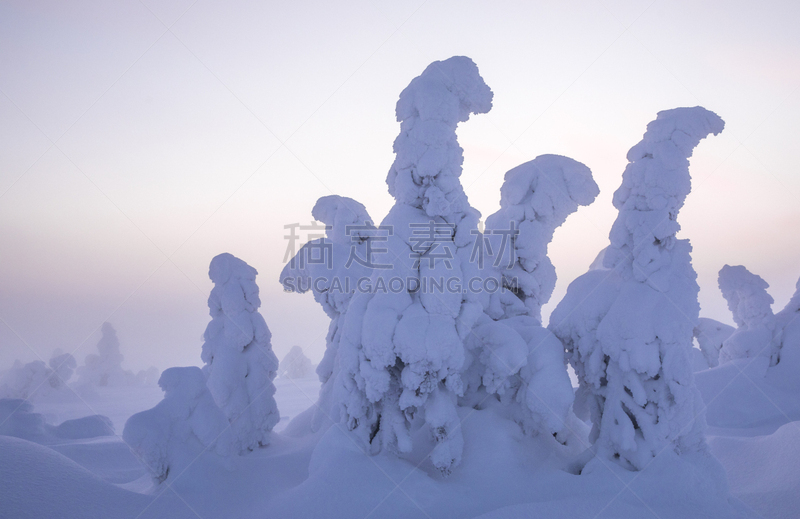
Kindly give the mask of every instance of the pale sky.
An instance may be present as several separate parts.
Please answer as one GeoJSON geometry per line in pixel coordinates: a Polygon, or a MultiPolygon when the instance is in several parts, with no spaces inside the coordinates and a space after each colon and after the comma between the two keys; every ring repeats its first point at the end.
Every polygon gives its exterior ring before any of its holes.
{"type": "Polygon", "coordinates": [[[412,1],[408,2],[234,2],[152,1],[5,1],[0,6],[0,370],[15,360],[48,360],[54,347],[73,352],[80,363],[95,347],[104,320],[116,326],[128,369],[200,364],[201,335],[207,323],[208,265],[214,255],[228,251],[258,268],[263,314],[273,334],[273,347],[280,358],[297,344],[316,362],[322,355],[328,320],[311,295],[284,294],[277,280],[286,248],[284,224],[311,221],[311,209],[318,197],[335,193],[359,200],[379,222],[393,204],[384,180],[393,159],[392,143],[399,130],[393,110],[400,91],[431,62],[459,54],[473,58],[494,94],[494,109],[459,126],[459,138],[465,154],[462,182],[472,205],[486,217],[499,207],[499,188],[506,170],[546,152],[565,155],[589,165],[602,191],[594,204],[573,215],[557,233],[549,251],[560,280],[544,318],[606,243],[616,213],[610,202],[627,162],[625,156],[660,110],[701,104],[727,121],[723,134],[701,141],[690,164],[694,187],[679,217],[681,237],[692,240],[703,316],[733,322],[715,282],[723,264],[743,265],[769,282],[776,312],[788,301],[800,276],[800,168],[795,157],[800,135],[800,2],[629,1],[515,2],[412,1]]]}

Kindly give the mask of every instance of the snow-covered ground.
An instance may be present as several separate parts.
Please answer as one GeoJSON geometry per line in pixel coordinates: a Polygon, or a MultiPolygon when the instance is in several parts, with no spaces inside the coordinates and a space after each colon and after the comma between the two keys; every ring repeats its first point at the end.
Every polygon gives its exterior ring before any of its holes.
{"type": "MultiPolygon", "coordinates": [[[[490,407],[461,416],[466,440],[463,467],[444,480],[427,460],[416,458],[417,451],[406,459],[365,455],[352,435],[335,426],[324,432],[297,437],[311,416],[302,413],[316,402],[319,381],[312,376],[301,379],[277,378],[275,397],[282,416],[271,445],[235,460],[235,467],[223,467],[210,456],[202,456],[168,486],[151,495],[150,477],[119,436],[126,417],[155,405],[163,395],[157,387],[98,388],[79,397],[69,391],[37,402],[32,411],[42,413],[49,424],[97,413],[111,417],[118,435],[78,440],[44,441],[45,445],[9,436],[0,436],[0,518],[53,517],[67,518],[150,517],[190,518],[243,517],[655,517],[715,517],[715,511],[690,500],[707,483],[696,466],[665,452],[643,471],[633,473],[600,462],[580,477],[563,469],[542,438],[527,438],[514,423],[502,417],[501,410],[490,407]],[[667,491],[658,481],[671,481],[667,491]]],[[[737,361],[695,375],[699,386],[708,400],[709,440],[711,451],[726,471],[731,493],[760,518],[795,518],[800,501],[800,405],[787,389],[773,385],[755,363],[737,361]]]]}

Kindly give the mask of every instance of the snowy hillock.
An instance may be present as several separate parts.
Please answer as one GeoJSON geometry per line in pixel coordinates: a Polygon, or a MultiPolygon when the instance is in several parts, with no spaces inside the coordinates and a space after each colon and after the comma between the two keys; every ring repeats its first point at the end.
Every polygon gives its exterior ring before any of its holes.
{"type": "Polygon", "coordinates": [[[234,448],[233,439],[227,418],[214,401],[206,385],[206,378],[198,367],[178,367],[165,370],[158,382],[164,393],[164,399],[152,409],[135,414],[126,422],[122,438],[150,472],[155,482],[160,483],[166,480],[170,474],[187,466],[201,453],[208,450],[224,457],[230,456],[234,448]]]}

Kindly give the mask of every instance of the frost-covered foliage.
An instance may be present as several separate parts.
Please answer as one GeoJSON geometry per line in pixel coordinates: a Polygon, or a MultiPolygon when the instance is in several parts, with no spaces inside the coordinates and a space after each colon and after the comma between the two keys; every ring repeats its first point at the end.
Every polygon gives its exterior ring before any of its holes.
{"type": "Polygon", "coordinates": [[[541,326],[540,307],[548,301],[556,282],[555,270],[547,255],[547,249],[555,231],[579,205],[589,205],[600,191],[586,166],[569,158],[555,155],[544,155],[508,171],[501,192],[501,209],[487,219],[485,233],[487,245],[484,275],[499,281],[506,290],[497,291],[489,297],[486,312],[468,338],[464,405],[476,405],[490,394],[495,394],[501,402],[511,406],[512,414],[527,433],[542,432],[558,435],[560,440],[571,415],[573,391],[566,369],[563,346],[551,332],[541,326]]]}
{"type": "Polygon", "coordinates": [[[592,178],[590,169],[581,163],[567,157],[555,155],[542,155],[507,172],[501,190],[501,209],[487,218],[485,227],[487,238],[495,255],[493,262],[499,266],[503,285],[512,291],[525,306],[522,310],[506,291],[495,293],[489,313],[493,318],[526,314],[532,316],[541,322],[541,307],[548,302],[556,283],[556,271],[546,252],[555,232],[578,207],[591,204],[599,193],[599,188],[592,178]]]}
{"type": "Polygon", "coordinates": [[[373,255],[374,262],[392,267],[373,270],[371,286],[388,286],[392,278],[413,279],[417,286],[408,283],[399,291],[361,291],[352,298],[342,319],[339,351],[340,371],[336,388],[342,421],[376,451],[383,449],[405,453],[413,448],[409,425],[418,418],[427,425],[436,443],[430,460],[445,474],[460,462],[463,442],[455,401],[462,393],[461,372],[464,362],[464,341],[483,309],[474,294],[462,294],[453,290],[421,290],[438,280],[452,279],[464,286],[473,271],[468,259],[480,214],[470,207],[459,180],[463,155],[456,139],[456,127],[473,113],[486,113],[491,107],[492,93],[469,58],[457,57],[431,64],[402,91],[395,111],[402,128],[394,144],[396,157],[386,180],[396,203],[382,223],[393,230],[381,247],[386,251],[373,255]]]}
{"type": "Polygon", "coordinates": [[[312,430],[317,431],[333,413],[333,385],[339,366],[337,355],[341,334],[340,318],[351,301],[359,279],[369,278],[372,268],[367,260],[370,253],[368,239],[375,234],[374,227],[365,207],[355,200],[334,195],[319,198],[312,210],[312,217],[326,225],[326,237],[313,240],[303,246],[282,270],[280,280],[285,290],[303,293],[311,289],[315,299],[322,307],[331,320],[326,339],[326,349],[322,360],[317,367],[316,371],[322,384],[320,396],[312,423],[312,430]]]}
{"type": "Polygon", "coordinates": [[[775,334],[775,317],[770,306],[775,301],[765,290],[770,286],[759,276],[751,273],[743,266],[732,266],[726,265],[720,270],[718,280],[719,286],[738,327],[734,333],[725,340],[719,354],[719,358],[722,363],[735,359],[762,356],[769,358],[772,366],[779,362],[780,343],[775,334]]]}
{"type": "Polygon", "coordinates": [[[216,404],[206,385],[205,376],[198,367],[174,367],[163,371],[158,383],[164,392],[164,399],[153,408],[133,415],[126,421],[122,438],[150,472],[156,482],[160,483],[168,478],[172,470],[185,467],[204,451],[215,452],[221,456],[229,456],[236,452],[228,419],[216,404]]]}
{"type": "Polygon", "coordinates": [[[688,158],[700,140],[723,129],[724,123],[717,115],[701,107],[664,110],[648,126],[643,139],[630,150],[621,186],[614,194],[613,202],[619,213],[610,233],[610,245],[603,255],[603,267],[588,271],[571,284],[565,297],[551,315],[550,328],[562,341],[580,382],[576,403],[588,407],[593,425],[591,437],[598,455],[618,460],[625,467],[641,470],[665,447],[680,452],[705,450],[700,396],[694,385],[690,361],[693,330],[699,316],[698,287],[690,256],[691,247],[688,241],[675,238],[680,227],[676,218],[691,187],[688,158]]]}
{"type": "Polygon", "coordinates": [[[42,361],[34,361],[24,364],[17,359],[11,368],[0,378],[0,398],[6,398],[29,399],[46,395],[53,391],[66,388],[66,384],[72,376],[76,366],[76,361],[70,353],[64,353],[59,349],[55,349],[49,361],[49,367],[42,361]]]}
{"type": "Polygon", "coordinates": [[[704,318],[700,317],[695,327],[693,333],[694,338],[698,341],[698,344],[708,367],[716,367],[719,363],[720,351],[725,340],[734,333],[735,328],[710,318],[704,318]]]}
{"type": "Polygon", "coordinates": [[[270,431],[279,420],[278,408],[274,399],[275,387],[272,382],[276,375],[278,363],[270,344],[271,334],[264,319],[258,311],[261,303],[255,279],[257,271],[243,261],[226,252],[212,259],[209,270],[209,277],[215,285],[207,301],[212,319],[205,331],[201,357],[205,365],[203,370],[207,377],[207,385],[218,406],[229,419],[238,451],[242,452],[269,444],[270,431]]]}
{"type": "Polygon", "coordinates": [[[294,379],[300,379],[309,376],[312,372],[313,365],[311,361],[304,353],[300,346],[293,346],[283,359],[280,361],[279,372],[279,376],[294,379]]]}
{"type": "Polygon", "coordinates": [[[8,372],[6,372],[0,380],[0,398],[21,399],[29,399],[43,395],[52,391],[51,378],[53,371],[47,367],[43,361],[34,361],[24,364],[20,361],[16,360],[8,372]]]}

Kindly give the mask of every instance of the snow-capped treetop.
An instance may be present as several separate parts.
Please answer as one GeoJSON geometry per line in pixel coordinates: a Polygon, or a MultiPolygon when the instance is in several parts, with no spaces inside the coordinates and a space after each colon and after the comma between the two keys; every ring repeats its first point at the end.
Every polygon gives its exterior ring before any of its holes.
{"type": "Polygon", "coordinates": [[[333,243],[350,245],[353,237],[359,237],[365,239],[371,235],[368,230],[360,227],[371,227],[372,221],[364,205],[351,198],[334,195],[328,195],[318,199],[312,210],[312,216],[316,220],[326,224],[326,238],[333,243]]]}
{"type": "MultiPolygon", "coordinates": [[[[230,305],[242,306],[236,310],[246,310],[251,312],[260,307],[259,291],[255,281],[257,270],[238,258],[228,253],[223,253],[212,259],[209,269],[209,277],[215,286],[209,299],[209,307],[212,318],[222,310],[223,306],[230,305]],[[229,290],[233,290],[237,294],[227,294],[223,291],[216,288],[225,287],[229,290]],[[245,294],[243,298],[238,296],[239,289],[245,294]]],[[[226,307],[226,310],[233,310],[233,307],[226,307]]]]}
{"type": "Polygon", "coordinates": [[[498,263],[502,267],[503,285],[516,291],[534,317],[540,320],[540,309],[549,299],[555,286],[556,278],[555,269],[547,255],[547,249],[555,230],[581,205],[590,205],[599,193],[599,188],[593,179],[590,169],[581,163],[570,158],[557,155],[543,155],[507,171],[501,190],[501,209],[486,219],[487,236],[495,251],[502,255],[498,263]],[[513,227],[518,233],[507,241],[503,247],[503,234],[495,232],[509,230],[513,227]]]}
{"type": "Polygon", "coordinates": [[[470,209],[458,178],[462,172],[463,151],[456,141],[456,124],[469,120],[470,114],[486,113],[491,109],[493,94],[480,75],[474,62],[466,57],[456,56],[443,61],[433,62],[401,92],[396,108],[397,119],[401,124],[401,131],[393,146],[396,157],[387,177],[389,191],[397,201],[423,209],[428,216],[440,216],[447,217],[470,209]]]}
{"type": "Polygon", "coordinates": [[[767,293],[768,283],[759,276],[750,272],[743,266],[734,266],[724,265],[719,273],[718,280],[719,287],[726,302],[736,324],[740,327],[753,327],[761,325],[773,318],[773,313],[771,306],[775,300],[767,293]]]}
{"type": "Polygon", "coordinates": [[[663,253],[673,248],[676,233],[681,229],[676,216],[691,188],[688,158],[692,156],[693,149],[701,140],[710,134],[716,135],[724,129],[724,121],[714,113],[699,106],[678,108],[659,112],[656,120],[649,123],[642,140],[629,150],[627,156],[629,163],[624,172],[622,184],[613,197],[613,205],[621,212],[613,225],[610,235],[611,246],[605,254],[604,263],[605,268],[613,268],[622,263],[631,266],[623,276],[631,276],[640,281],[647,279],[656,286],[665,281],[662,276],[654,275],[670,260],[663,253]]]}

